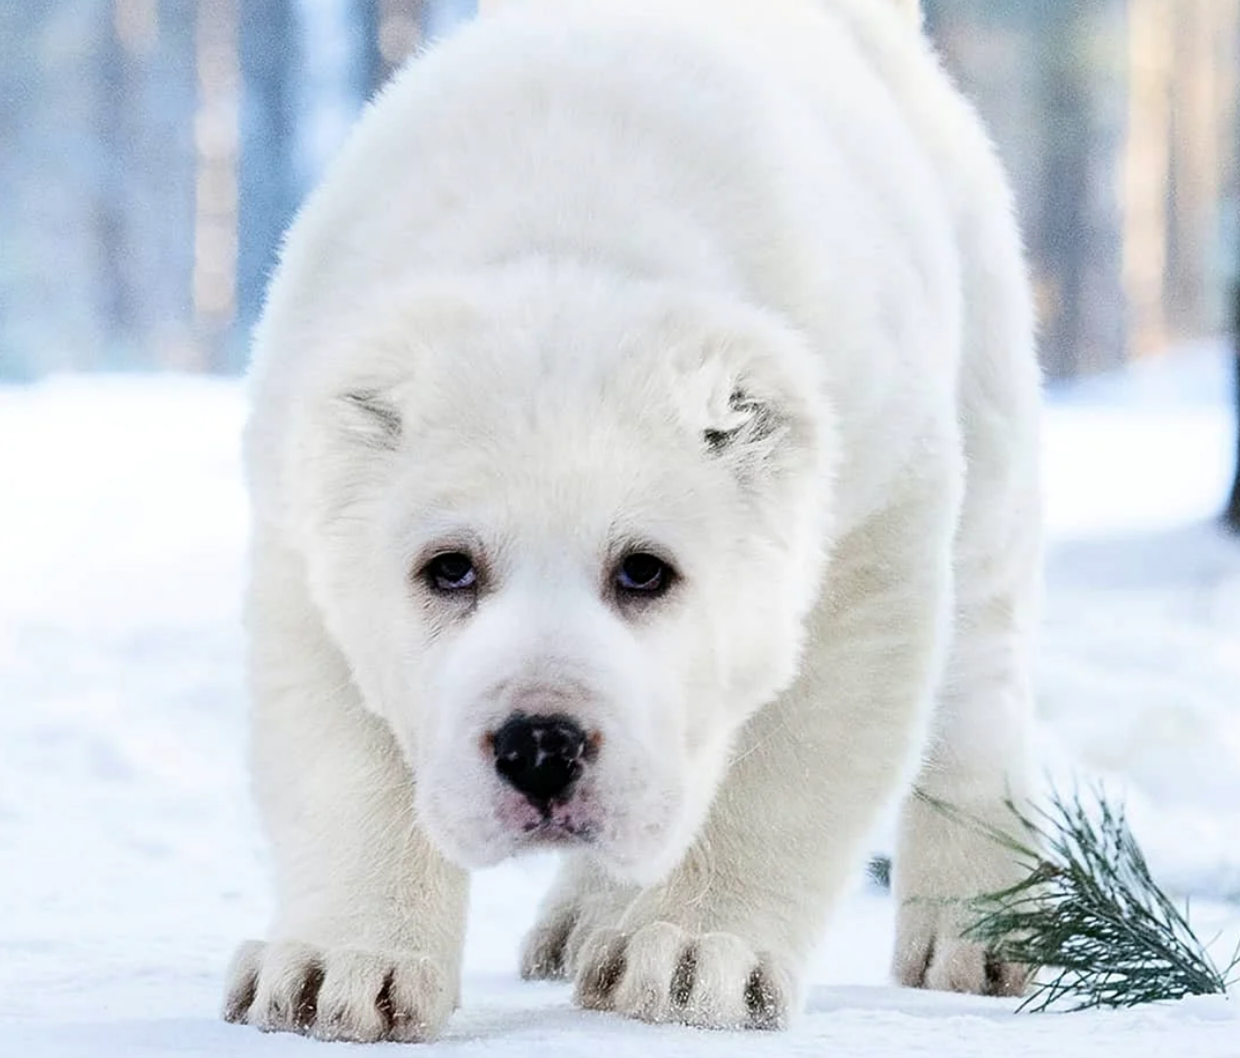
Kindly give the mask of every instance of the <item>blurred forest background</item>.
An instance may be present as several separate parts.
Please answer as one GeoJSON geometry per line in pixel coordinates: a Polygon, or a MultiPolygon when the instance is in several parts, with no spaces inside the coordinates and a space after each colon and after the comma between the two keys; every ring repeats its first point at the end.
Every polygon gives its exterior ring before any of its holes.
{"type": "MultiPolygon", "coordinates": [[[[282,230],[364,102],[411,50],[473,14],[474,0],[4,0],[0,5],[0,378],[19,381],[62,370],[166,368],[218,372],[239,372],[282,230]]],[[[987,116],[1016,184],[1037,279],[1045,365],[1052,378],[1082,375],[1224,328],[1240,250],[1237,144],[1240,134],[1240,0],[933,0],[929,17],[948,64],[987,116]]]]}

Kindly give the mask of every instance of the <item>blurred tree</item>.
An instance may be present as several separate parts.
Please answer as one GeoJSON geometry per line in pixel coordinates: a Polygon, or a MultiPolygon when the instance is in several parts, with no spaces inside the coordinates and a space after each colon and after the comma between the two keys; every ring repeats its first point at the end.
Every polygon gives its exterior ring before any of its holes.
{"type": "Polygon", "coordinates": [[[1220,263],[1230,256],[1231,239],[1220,239],[1227,217],[1227,200],[1235,190],[1227,174],[1235,170],[1236,73],[1240,60],[1240,0],[1128,0],[1129,130],[1124,177],[1125,221],[1125,267],[1130,313],[1130,345],[1133,355],[1160,351],[1187,338],[1220,331],[1228,326],[1227,284],[1218,282],[1220,263]]]}
{"type": "Polygon", "coordinates": [[[351,21],[358,31],[360,52],[356,66],[356,77],[354,88],[359,99],[368,100],[385,80],[388,72],[380,47],[380,13],[379,0],[348,0],[351,21]]]}
{"type": "Polygon", "coordinates": [[[1044,305],[1043,330],[1048,371],[1068,377],[1118,366],[1126,357],[1126,305],[1122,268],[1122,210],[1117,179],[1126,131],[1125,95],[1126,77],[1123,58],[1124,0],[1096,0],[1088,4],[1051,4],[1040,28],[1042,63],[1039,79],[1041,109],[1042,187],[1039,202],[1029,211],[1029,242],[1044,278],[1051,277],[1057,296],[1044,305]]]}
{"type": "Polygon", "coordinates": [[[422,38],[422,33],[426,20],[426,6],[434,0],[368,0],[373,6],[372,24],[373,30],[374,64],[371,68],[372,91],[381,86],[415,49],[422,38]]]}
{"type": "Polygon", "coordinates": [[[1240,282],[1236,282],[1233,294],[1233,329],[1234,383],[1236,440],[1236,457],[1235,474],[1231,494],[1225,514],[1225,522],[1233,531],[1240,535],[1240,282]]]}
{"type": "MultiPolygon", "coordinates": [[[[1232,351],[1234,358],[1234,386],[1236,445],[1234,476],[1231,493],[1225,513],[1225,524],[1234,532],[1240,535],[1240,224],[1234,234],[1236,255],[1232,263],[1232,351]]],[[[1237,101],[1236,109],[1232,116],[1237,131],[1236,148],[1233,154],[1233,167],[1240,168],[1240,101],[1237,101]]],[[[1240,194],[1240,173],[1233,173],[1233,180],[1238,189],[1234,194],[1240,194]]],[[[1240,84],[1232,88],[1240,95],[1240,84]]]]}
{"type": "Polygon", "coordinates": [[[236,367],[244,356],[249,330],[260,314],[268,280],[276,264],[280,241],[302,198],[335,151],[360,107],[386,80],[417,42],[420,23],[429,9],[418,0],[267,0],[241,3],[239,29],[241,78],[244,86],[241,123],[236,326],[228,352],[236,367]]]}
{"type": "MultiPolygon", "coordinates": [[[[188,324],[192,250],[183,225],[193,214],[194,187],[192,114],[196,95],[194,64],[194,6],[191,0],[102,0],[94,5],[89,70],[96,84],[81,141],[95,161],[85,194],[91,210],[91,226],[77,237],[85,240],[83,259],[91,263],[91,287],[96,330],[95,340],[75,351],[81,367],[128,367],[148,364],[154,351],[164,364],[192,363],[188,324]]],[[[51,173],[48,182],[58,183],[58,174],[51,173]]]]}
{"type": "Polygon", "coordinates": [[[117,7],[110,3],[98,6],[96,14],[101,23],[95,38],[100,43],[95,52],[98,82],[96,123],[100,163],[98,177],[93,186],[98,275],[95,287],[99,300],[99,317],[105,329],[103,339],[113,354],[135,335],[135,294],[130,245],[131,229],[125,183],[130,172],[136,169],[133,153],[134,135],[130,126],[133,116],[134,72],[117,30],[117,7]]]}
{"type": "Polygon", "coordinates": [[[1122,214],[1116,179],[1125,133],[1123,46],[1125,0],[1091,0],[1085,3],[1035,2],[1020,0],[935,0],[926,4],[929,25],[953,74],[986,118],[1012,180],[1029,249],[1041,327],[1040,354],[1048,375],[1067,377],[1119,364],[1125,356],[1125,319],[1121,264],[1122,214]]]}
{"type": "Polygon", "coordinates": [[[95,193],[102,161],[97,124],[104,88],[94,46],[86,45],[102,28],[97,4],[58,4],[53,0],[32,0],[21,3],[0,3],[0,284],[4,315],[0,323],[0,363],[6,374],[23,378],[90,364],[101,333],[98,254],[95,238],[99,217],[95,193]]]}
{"type": "Polygon", "coordinates": [[[125,202],[128,281],[134,294],[133,330],[106,353],[111,367],[123,353],[125,366],[183,366],[192,362],[191,281],[194,260],[192,240],[186,237],[186,226],[193,216],[195,194],[194,123],[186,118],[193,113],[198,90],[194,58],[196,13],[193,0],[111,0],[115,35],[122,48],[129,87],[124,125],[129,140],[126,166],[116,185],[125,202]]]}
{"type": "MultiPolygon", "coordinates": [[[[259,311],[281,234],[356,110],[423,39],[443,34],[473,11],[469,0],[0,0],[0,377],[28,377],[56,370],[140,365],[236,371],[244,361],[246,332],[259,311]]],[[[954,72],[988,118],[1016,187],[1037,284],[1044,359],[1051,375],[1070,375],[1106,367],[1137,351],[1154,350],[1221,326],[1223,304],[1217,293],[1219,201],[1225,197],[1231,103],[1240,82],[1240,0],[925,0],[934,32],[954,72]]]]}
{"type": "Polygon", "coordinates": [[[280,237],[292,218],[301,197],[295,154],[299,103],[297,88],[301,54],[296,0],[267,0],[240,4],[240,63],[244,91],[241,120],[241,144],[239,191],[239,235],[237,270],[237,311],[242,328],[248,326],[259,314],[268,278],[275,265],[280,237]]]}

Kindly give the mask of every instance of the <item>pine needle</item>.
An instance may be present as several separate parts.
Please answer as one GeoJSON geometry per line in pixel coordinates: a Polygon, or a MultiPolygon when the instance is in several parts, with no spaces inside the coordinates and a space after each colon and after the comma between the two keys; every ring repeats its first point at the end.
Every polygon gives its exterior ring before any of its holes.
{"type": "Polygon", "coordinates": [[[891,880],[892,866],[892,861],[889,855],[875,855],[868,862],[866,868],[866,877],[869,884],[882,893],[890,893],[892,884],[891,880]]]}
{"type": "Polygon", "coordinates": [[[1129,1006],[1196,995],[1226,994],[1240,967],[1240,947],[1226,968],[1218,969],[1189,925],[1187,905],[1182,912],[1154,881],[1144,856],[1127,823],[1124,810],[1109,803],[1101,789],[1096,789],[1088,807],[1076,791],[1070,800],[1053,791],[1047,808],[1034,807],[1029,815],[1008,801],[1024,839],[968,818],[958,810],[923,794],[923,798],[959,821],[980,828],[1013,851],[1028,867],[1028,877],[1007,889],[984,895],[973,902],[979,917],[965,935],[991,948],[1000,959],[1045,971],[1019,1009],[1042,1013],[1052,1006],[1068,1010],[1129,1006]]]}

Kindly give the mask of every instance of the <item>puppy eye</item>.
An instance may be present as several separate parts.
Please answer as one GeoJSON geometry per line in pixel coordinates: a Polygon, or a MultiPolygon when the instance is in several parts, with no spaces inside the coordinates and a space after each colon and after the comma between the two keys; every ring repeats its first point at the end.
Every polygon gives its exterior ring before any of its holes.
{"type": "Polygon", "coordinates": [[[670,585],[674,577],[674,573],[670,566],[660,558],[648,553],[636,552],[625,557],[617,568],[615,576],[616,585],[623,593],[651,597],[663,594],[670,585]]]}
{"type": "Polygon", "coordinates": [[[464,591],[474,588],[477,582],[477,572],[473,562],[469,555],[459,552],[448,552],[436,556],[424,567],[423,576],[434,590],[445,593],[464,591]]]}

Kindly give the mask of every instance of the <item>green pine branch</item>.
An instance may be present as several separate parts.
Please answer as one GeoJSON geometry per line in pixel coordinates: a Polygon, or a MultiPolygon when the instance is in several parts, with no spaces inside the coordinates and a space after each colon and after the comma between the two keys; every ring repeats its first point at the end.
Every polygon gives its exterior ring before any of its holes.
{"type": "Polygon", "coordinates": [[[978,916],[966,936],[988,946],[1001,960],[1030,966],[1039,971],[1034,988],[1019,1008],[1041,1013],[1049,1008],[1076,1010],[1104,1007],[1124,1007],[1193,995],[1226,994],[1240,967],[1240,946],[1224,969],[1219,970],[1190,926],[1187,905],[1182,912],[1154,881],[1146,860],[1129,827],[1123,809],[1110,804],[1101,789],[1095,789],[1088,805],[1076,791],[1069,800],[1052,790],[1047,808],[1034,807],[1027,813],[1008,800],[1017,828],[1016,836],[970,818],[952,806],[923,794],[924,799],[957,821],[980,829],[1010,849],[1029,870],[1024,880],[973,901],[978,916]]]}

